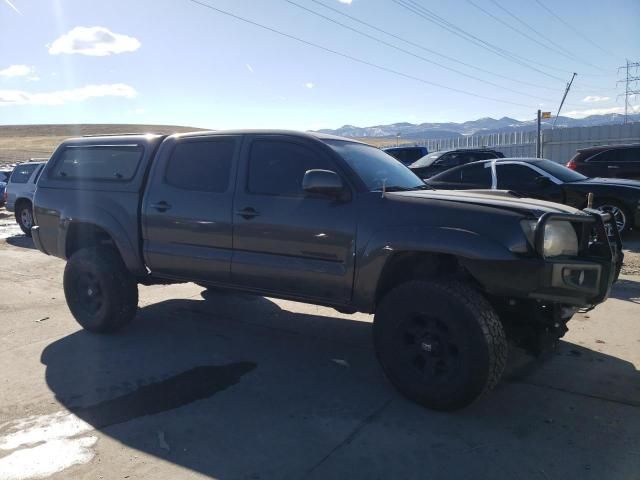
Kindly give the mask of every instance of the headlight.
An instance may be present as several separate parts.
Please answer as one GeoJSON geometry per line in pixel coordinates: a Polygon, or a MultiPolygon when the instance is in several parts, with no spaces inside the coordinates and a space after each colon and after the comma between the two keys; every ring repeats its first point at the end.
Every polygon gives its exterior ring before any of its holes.
{"type": "MultiPolygon", "coordinates": [[[[565,255],[577,255],[578,251],[578,241],[576,233],[572,225],[568,222],[559,220],[555,221],[551,220],[545,224],[543,251],[544,257],[553,257],[565,255]]],[[[526,220],[521,222],[522,227],[527,238],[531,245],[534,246],[535,232],[537,221],[533,220],[526,220]]]]}

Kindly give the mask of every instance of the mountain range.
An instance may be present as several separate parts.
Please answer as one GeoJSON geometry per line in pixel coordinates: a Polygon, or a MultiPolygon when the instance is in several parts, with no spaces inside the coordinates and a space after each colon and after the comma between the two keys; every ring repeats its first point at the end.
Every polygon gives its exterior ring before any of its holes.
{"type": "MultiPolygon", "coordinates": [[[[337,129],[323,129],[318,131],[346,137],[361,138],[374,138],[395,137],[399,134],[403,139],[420,139],[445,138],[478,134],[535,130],[536,126],[536,120],[522,121],[507,117],[497,119],[486,117],[477,120],[460,123],[449,122],[443,123],[428,123],[414,124],[406,122],[366,127],[359,127],[351,125],[346,125],[337,129]]],[[[559,116],[555,128],[577,127],[618,124],[623,123],[625,116],[618,114],[611,114],[607,115],[594,115],[579,119],[559,116]]],[[[542,129],[551,128],[553,120],[542,121],[542,129]]],[[[640,114],[629,115],[629,120],[633,122],[640,121],[640,114]]]]}

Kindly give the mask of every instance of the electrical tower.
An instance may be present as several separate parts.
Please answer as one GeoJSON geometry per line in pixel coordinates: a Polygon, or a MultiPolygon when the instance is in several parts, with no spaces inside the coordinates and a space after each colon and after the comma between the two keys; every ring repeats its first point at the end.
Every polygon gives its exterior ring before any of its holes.
{"type": "Polygon", "coordinates": [[[630,62],[627,58],[626,65],[619,67],[618,71],[623,70],[625,71],[625,78],[617,82],[625,84],[625,92],[618,96],[624,96],[625,106],[624,121],[625,125],[628,121],[628,115],[630,107],[630,98],[640,94],[640,89],[638,89],[638,81],[640,81],[640,76],[638,76],[638,69],[640,66],[640,62],[630,62]]]}

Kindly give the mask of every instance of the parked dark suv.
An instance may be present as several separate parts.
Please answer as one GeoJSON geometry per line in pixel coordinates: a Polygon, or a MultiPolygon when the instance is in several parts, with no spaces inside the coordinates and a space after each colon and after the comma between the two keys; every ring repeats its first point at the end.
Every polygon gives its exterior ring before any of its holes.
{"type": "Polygon", "coordinates": [[[421,158],[408,167],[420,178],[427,178],[454,167],[476,161],[500,158],[505,158],[503,153],[490,149],[483,149],[478,148],[474,149],[459,149],[433,152],[421,158]]]}
{"type": "Polygon", "coordinates": [[[406,146],[402,147],[392,147],[383,149],[385,152],[398,160],[406,166],[410,165],[418,160],[428,154],[428,150],[426,147],[414,146],[406,146]]]}
{"type": "Polygon", "coordinates": [[[621,145],[599,146],[578,150],[576,154],[566,165],[568,167],[579,172],[588,177],[623,178],[640,180],[640,144],[635,144],[631,145],[621,145]]]}

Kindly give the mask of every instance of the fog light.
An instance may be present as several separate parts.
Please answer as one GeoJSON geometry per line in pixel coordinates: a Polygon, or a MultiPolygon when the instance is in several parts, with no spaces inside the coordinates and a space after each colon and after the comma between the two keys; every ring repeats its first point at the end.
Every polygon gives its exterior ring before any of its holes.
{"type": "Polygon", "coordinates": [[[565,268],[563,271],[563,278],[566,284],[580,287],[584,285],[585,279],[585,271],[581,269],[577,269],[565,268]]]}

